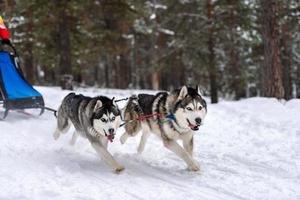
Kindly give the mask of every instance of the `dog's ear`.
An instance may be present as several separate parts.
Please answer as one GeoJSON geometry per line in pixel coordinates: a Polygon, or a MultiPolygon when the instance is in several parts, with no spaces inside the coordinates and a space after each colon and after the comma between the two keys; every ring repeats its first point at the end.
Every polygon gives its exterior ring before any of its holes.
{"type": "Polygon", "coordinates": [[[117,116],[120,115],[120,111],[118,106],[115,100],[115,97],[112,98],[112,103],[115,108],[116,109],[112,109],[114,110],[114,114],[117,116]]]}
{"type": "Polygon", "coordinates": [[[97,100],[96,104],[95,105],[94,110],[95,112],[98,108],[102,107],[102,103],[101,100],[97,100]]]}
{"type": "Polygon", "coordinates": [[[113,106],[114,106],[118,108],[118,106],[115,101],[115,96],[114,98],[113,96],[112,101],[113,106]]]}
{"type": "Polygon", "coordinates": [[[196,89],[197,93],[201,96],[203,96],[200,88],[198,84],[196,87],[196,89]]]}
{"type": "Polygon", "coordinates": [[[180,91],[178,98],[179,100],[185,98],[188,93],[188,90],[186,86],[183,86],[180,91]]]}

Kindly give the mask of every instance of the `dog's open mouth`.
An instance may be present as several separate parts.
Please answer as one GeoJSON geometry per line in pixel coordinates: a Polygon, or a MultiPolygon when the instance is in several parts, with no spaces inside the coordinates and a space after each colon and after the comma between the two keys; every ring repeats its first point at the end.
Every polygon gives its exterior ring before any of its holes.
{"type": "Polygon", "coordinates": [[[195,125],[191,123],[190,122],[187,118],[188,125],[190,129],[191,127],[191,130],[195,131],[199,130],[199,125],[195,125]]]}
{"type": "Polygon", "coordinates": [[[115,135],[116,134],[112,133],[107,134],[105,130],[104,131],[105,135],[110,142],[113,142],[115,135]]]}

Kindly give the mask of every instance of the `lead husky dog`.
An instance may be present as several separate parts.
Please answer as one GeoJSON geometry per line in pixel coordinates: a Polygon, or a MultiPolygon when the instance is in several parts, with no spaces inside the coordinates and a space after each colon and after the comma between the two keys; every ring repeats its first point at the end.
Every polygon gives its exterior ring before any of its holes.
{"type": "Polygon", "coordinates": [[[195,130],[196,132],[207,114],[207,106],[205,101],[200,94],[198,87],[196,89],[184,86],[182,88],[174,91],[170,95],[166,92],[161,92],[154,95],[144,94],[140,94],[137,96],[132,96],[124,109],[124,119],[126,123],[125,126],[125,132],[120,139],[121,143],[124,144],[128,137],[136,136],[139,131],[142,130],[142,134],[139,146],[138,147],[138,152],[141,153],[144,149],[147,138],[151,132],[155,134],[161,138],[165,147],[169,149],[186,162],[189,170],[196,171],[200,170],[198,163],[192,158],[193,150],[193,137],[195,130]],[[144,119],[143,121],[135,120],[144,115],[152,115],[153,117],[144,119]],[[178,144],[176,140],[182,140],[183,144],[183,148],[178,144]]]}
{"type": "Polygon", "coordinates": [[[60,134],[65,133],[70,129],[71,122],[75,128],[75,131],[73,135],[70,143],[74,145],[79,135],[83,136],[89,140],[92,146],[105,162],[114,169],[117,173],[122,171],[125,168],[119,164],[107,150],[107,145],[108,141],[113,142],[116,130],[119,126],[120,122],[120,111],[117,105],[114,100],[104,96],[100,96],[92,98],[81,95],[77,95],[74,93],[69,93],[64,99],[58,111],[57,122],[57,128],[54,134],[55,141],[59,138],[60,134]]]}

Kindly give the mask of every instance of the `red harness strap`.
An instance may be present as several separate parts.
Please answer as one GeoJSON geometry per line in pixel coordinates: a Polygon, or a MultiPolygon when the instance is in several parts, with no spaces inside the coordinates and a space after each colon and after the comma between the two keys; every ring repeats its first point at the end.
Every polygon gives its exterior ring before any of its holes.
{"type": "Polygon", "coordinates": [[[163,114],[159,113],[155,113],[157,114],[149,114],[137,116],[139,117],[135,120],[143,121],[145,118],[155,117],[159,117],[163,114]]]}

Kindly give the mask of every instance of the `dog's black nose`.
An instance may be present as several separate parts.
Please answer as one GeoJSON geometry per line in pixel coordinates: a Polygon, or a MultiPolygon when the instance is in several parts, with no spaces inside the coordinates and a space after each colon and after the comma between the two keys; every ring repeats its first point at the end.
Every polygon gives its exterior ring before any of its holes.
{"type": "Polygon", "coordinates": [[[114,134],[114,130],[115,129],[111,128],[109,130],[108,128],[109,134],[114,134]]]}
{"type": "Polygon", "coordinates": [[[195,121],[197,125],[200,125],[202,120],[200,119],[202,118],[196,118],[195,121]]]}

